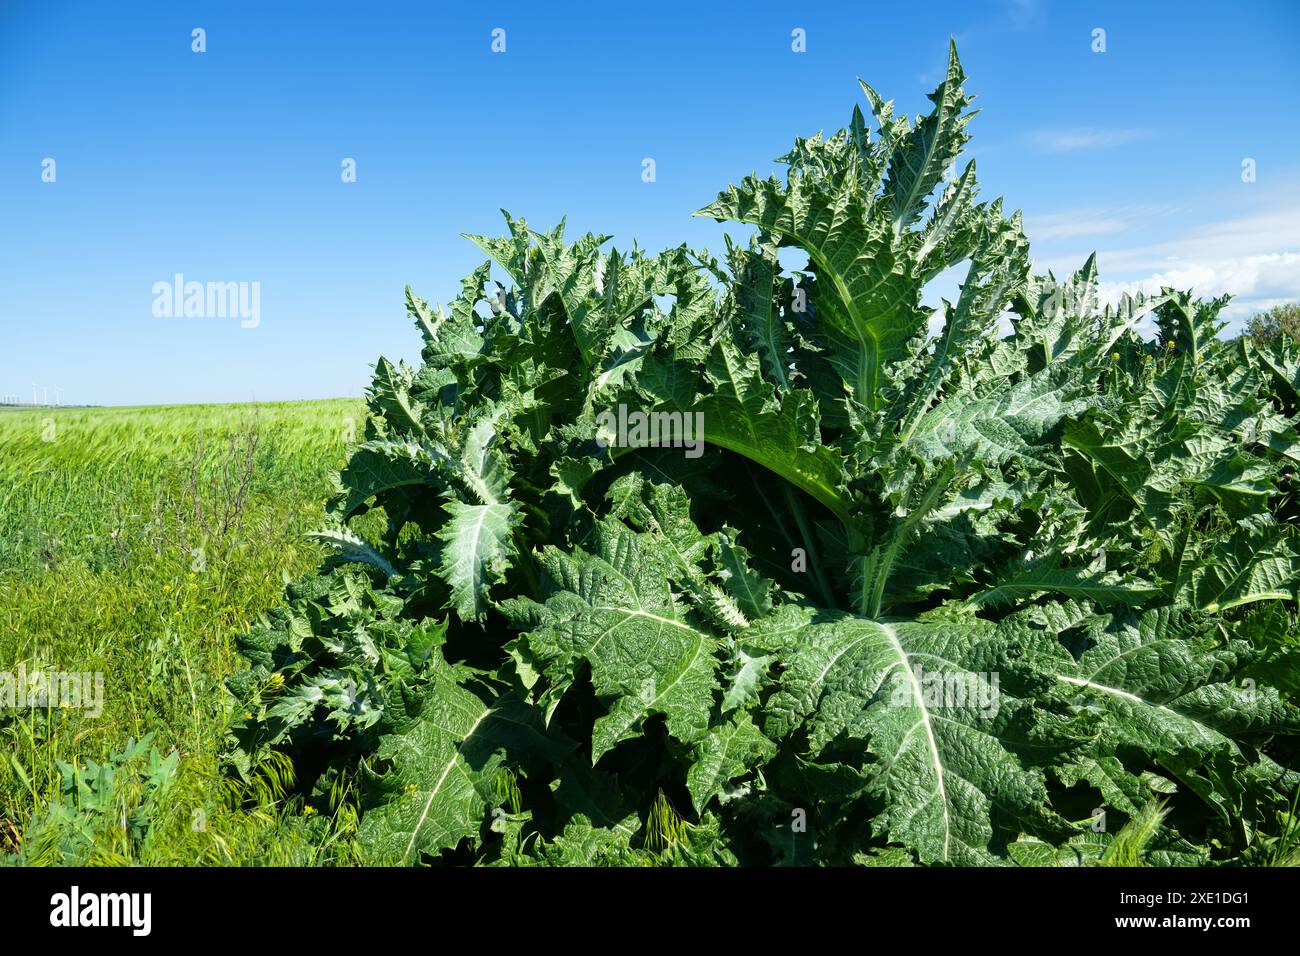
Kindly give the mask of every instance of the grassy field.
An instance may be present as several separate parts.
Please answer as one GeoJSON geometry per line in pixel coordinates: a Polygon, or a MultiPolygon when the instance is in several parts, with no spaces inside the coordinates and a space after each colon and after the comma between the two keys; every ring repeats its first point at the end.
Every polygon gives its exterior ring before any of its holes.
{"type": "Polygon", "coordinates": [[[357,399],[280,404],[92,409],[0,410],[0,681],[23,674],[103,675],[102,708],[91,703],[91,677],[81,706],[68,706],[67,695],[35,707],[0,705],[0,858],[27,863],[307,863],[347,859],[346,843],[328,820],[313,828],[285,822],[275,772],[251,789],[237,790],[219,771],[228,704],[221,682],[241,666],[232,637],[279,597],[284,582],[315,566],[321,554],[303,535],[319,522],[331,475],[341,464],[345,446],[362,429],[364,405],[357,399]]]}

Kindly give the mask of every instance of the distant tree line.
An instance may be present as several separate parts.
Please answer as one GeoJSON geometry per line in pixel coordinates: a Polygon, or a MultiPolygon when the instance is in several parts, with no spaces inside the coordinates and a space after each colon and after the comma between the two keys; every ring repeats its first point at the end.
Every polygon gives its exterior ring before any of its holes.
{"type": "Polygon", "coordinates": [[[1279,338],[1285,338],[1300,343],[1300,303],[1285,303],[1256,314],[1249,319],[1244,330],[1244,334],[1254,339],[1264,342],[1271,342],[1279,338]]]}

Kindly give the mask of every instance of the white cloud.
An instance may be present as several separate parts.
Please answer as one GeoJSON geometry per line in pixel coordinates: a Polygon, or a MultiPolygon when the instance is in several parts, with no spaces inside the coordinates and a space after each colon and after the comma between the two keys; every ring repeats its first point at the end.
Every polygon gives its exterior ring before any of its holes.
{"type": "Polygon", "coordinates": [[[1071,128],[1065,129],[1040,130],[1030,135],[1031,142],[1043,153],[1067,153],[1107,148],[1122,145],[1144,139],[1152,135],[1152,130],[1140,128],[1112,129],[1096,128],[1071,128]]]}
{"type": "Polygon", "coordinates": [[[1083,208],[1026,217],[1024,223],[1025,232],[1033,243],[1096,236],[1114,236],[1149,226],[1155,220],[1169,216],[1178,211],[1177,207],[1133,204],[1111,208],[1083,208]]]}
{"type": "Polygon", "coordinates": [[[1025,232],[1031,240],[1047,241],[1095,236],[1112,235],[1123,233],[1131,229],[1130,222],[1122,218],[1095,217],[1091,218],[1079,218],[1071,216],[1042,216],[1025,219],[1025,232]]]}
{"type": "MultiPolygon", "coordinates": [[[[1035,274],[1050,271],[1060,278],[1072,275],[1095,248],[1102,279],[1099,290],[1104,303],[1115,304],[1124,293],[1154,294],[1164,287],[1186,290],[1203,299],[1230,295],[1232,299],[1219,315],[1228,323],[1227,334],[1236,333],[1250,316],[1282,303],[1300,302],[1300,193],[1293,178],[1268,191],[1230,190],[1164,204],[1138,202],[1071,209],[1025,217],[1025,231],[1037,249],[1049,244],[1054,254],[1032,261],[1035,274]],[[1118,245],[1125,234],[1160,236],[1163,232],[1176,237],[1138,244],[1118,245]],[[1233,213],[1187,225],[1188,215],[1227,208],[1233,213]]],[[[965,266],[940,273],[925,289],[925,304],[938,308],[941,297],[955,301],[965,275],[965,266]]],[[[1150,335],[1152,324],[1146,320],[1138,331],[1150,335]]],[[[932,331],[942,323],[938,314],[931,319],[932,331]]]]}
{"type": "MultiPolygon", "coordinates": [[[[1107,301],[1115,301],[1123,292],[1157,292],[1164,286],[1189,290],[1200,297],[1234,296],[1222,314],[1234,331],[1249,315],[1280,303],[1300,300],[1300,206],[1293,190],[1258,196],[1255,207],[1240,215],[1209,221],[1184,229],[1178,238],[1125,247],[1097,249],[1102,291],[1107,301]]],[[[1047,231],[1056,230],[1058,239],[1089,235],[1120,235],[1119,221],[1136,219],[1129,206],[1109,210],[1075,211],[1041,217],[1047,231]],[[1081,226],[1069,235],[1075,220],[1095,227],[1081,226]]],[[[1034,271],[1070,275],[1084,262],[1088,251],[1083,250],[1034,261],[1034,271]]],[[[1031,239],[1048,238],[1041,232],[1030,232],[1031,239]]]]}
{"type": "Polygon", "coordinates": [[[1199,297],[1208,298],[1229,294],[1235,297],[1220,315],[1234,326],[1256,312],[1284,302],[1300,300],[1300,251],[1243,256],[1211,261],[1181,263],[1169,269],[1132,281],[1099,283],[1103,301],[1114,302],[1124,293],[1156,293],[1165,287],[1191,291],[1199,297]]]}
{"type": "Polygon", "coordinates": [[[1179,262],[1182,268],[1187,262],[1215,261],[1287,251],[1300,251],[1300,204],[1292,203],[1263,212],[1210,222],[1191,228],[1182,238],[1134,247],[1099,252],[1100,265],[1107,270],[1130,272],[1169,269],[1169,262],[1179,262]]]}

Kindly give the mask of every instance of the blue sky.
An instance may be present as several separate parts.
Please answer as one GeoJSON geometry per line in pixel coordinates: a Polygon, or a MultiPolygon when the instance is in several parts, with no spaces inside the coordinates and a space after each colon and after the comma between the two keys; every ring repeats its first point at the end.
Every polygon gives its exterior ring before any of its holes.
{"type": "Polygon", "coordinates": [[[567,215],[571,230],[610,232],[619,246],[721,245],[720,226],[690,216],[726,184],[752,171],[769,172],[795,136],[845,125],[864,78],[908,113],[921,110],[943,67],[949,34],[955,36],[981,112],[970,129],[984,195],[1024,210],[1038,266],[1068,271],[1096,248],[1109,292],[1164,283],[1238,295],[1229,318],[1300,296],[1300,4],[1267,1],[1228,10],[1217,4],[962,2],[824,4],[803,12],[786,3],[474,4],[455,11],[436,4],[90,3],[9,1],[0,8],[0,393],[30,400],[33,382],[67,403],[120,404],[296,399],[361,394],[376,356],[415,359],[419,340],[402,307],[403,286],[444,302],[482,257],[459,233],[501,231],[500,207],[544,227],[567,215]],[[190,281],[260,283],[260,324],[243,329],[238,318],[156,317],[153,286],[179,273],[190,281]],[[341,182],[343,159],[356,160],[357,182],[341,182]],[[206,53],[192,52],[192,29],[206,30],[206,53]],[[791,51],[793,29],[806,30],[807,52],[791,51]],[[505,29],[506,52],[492,53],[492,29],[505,29]],[[643,158],[655,158],[656,182],[641,181],[643,158]],[[1105,29],[1106,52],[1092,52],[1094,28],[1105,29]],[[1256,181],[1242,182],[1244,159],[1255,160],[1256,181]],[[41,181],[45,159],[54,159],[55,182],[41,181]]]}

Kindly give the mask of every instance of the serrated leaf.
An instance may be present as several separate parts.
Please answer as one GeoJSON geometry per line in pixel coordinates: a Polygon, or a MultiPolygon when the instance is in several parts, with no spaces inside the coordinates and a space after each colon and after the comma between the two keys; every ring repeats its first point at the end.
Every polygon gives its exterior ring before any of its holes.
{"type": "Polygon", "coordinates": [[[503,577],[515,552],[511,533],[519,518],[515,507],[510,503],[469,504],[453,499],[443,504],[451,518],[437,534],[444,543],[439,573],[451,588],[451,607],[462,620],[478,620],[485,614],[489,603],[488,593],[491,585],[503,577]]]}
{"type": "Polygon", "coordinates": [[[999,692],[991,677],[972,668],[989,631],[977,621],[966,625],[879,622],[832,612],[788,607],[768,625],[786,633],[778,691],[768,703],[768,730],[783,737],[806,722],[810,749],[814,755],[833,745],[840,749],[857,744],[877,759],[862,771],[885,806],[875,822],[891,840],[914,849],[924,862],[993,863],[993,813],[1032,822],[1046,801],[1042,772],[1029,768],[1015,751],[1028,743],[1024,703],[999,692]]]}
{"type": "Polygon", "coordinates": [[[706,736],[697,746],[697,755],[687,774],[687,788],[697,811],[703,811],[705,805],[729,783],[770,758],[776,751],[775,744],[763,735],[748,714],[742,712],[721,725],[711,728],[706,736]]]}
{"type": "Polygon", "coordinates": [[[592,738],[592,762],[620,742],[634,735],[646,717],[659,712],[666,717],[669,733],[688,744],[702,738],[707,732],[715,685],[717,638],[694,622],[659,570],[674,563],[665,550],[673,547],[660,537],[632,531],[618,521],[608,520],[597,527],[594,553],[567,554],[555,548],[545,549],[540,562],[550,582],[551,593],[541,609],[509,601],[504,610],[516,620],[541,620],[528,634],[529,645],[552,680],[572,678],[581,662],[588,664],[596,694],[608,702],[609,712],[595,721],[592,738]]]}
{"type": "Polygon", "coordinates": [[[452,848],[464,838],[475,842],[494,804],[496,773],[506,762],[537,758],[561,760],[567,748],[544,735],[535,711],[516,697],[505,695],[488,704],[444,675],[434,682],[411,707],[414,713],[399,731],[382,737],[376,757],[390,768],[372,782],[385,801],[365,815],[358,836],[373,861],[409,865],[419,863],[421,856],[452,848]]]}

